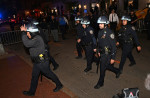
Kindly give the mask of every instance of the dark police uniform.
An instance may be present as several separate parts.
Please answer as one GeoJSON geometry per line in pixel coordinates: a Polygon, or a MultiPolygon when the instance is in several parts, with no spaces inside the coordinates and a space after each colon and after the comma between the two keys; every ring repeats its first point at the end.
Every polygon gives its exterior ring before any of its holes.
{"type": "Polygon", "coordinates": [[[119,68],[122,73],[123,67],[124,65],[127,57],[128,57],[131,63],[130,66],[135,65],[133,64],[137,64],[136,63],[132,55],[132,50],[134,46],[134,42],[136,45],[136,46],[140,46],[137,36],[135,30],[133,30],[131,25],[126,25],[122,27],[119,32],[118,37],[118,41],[120,44],[122,48],[122,52],[121,61],[119,67],[119,68]]]}
{"type": "Polygon", "coordinates": [[[110,60],[113,59],[113,60],[115,59],[116,51],[116,47],[114,35],[112,31],[107,27],[103,29],[104,30],[99,31],[98,36],[98,53],[100,53],[100,76],[99,80],[97,84],[94,88],[97,89],[101,87],[101,85],[102,87],[104,83],[105,71],[108,70],[109,70],[115,73],[116,74],[116,78],[118,78],[117,74],[119,73],[119,69],[118,69],[114,67],[112,67],[114,66],[110,64],[110,60]]]}
{"type": "Polygon", "coordinates": [[[59,65],[51,55],[50,55],[48,42],[50,41],[49,38],[49,37],[48,33],[44,32],[40,27],[38,28],[40,31],[40,35],[42,38],[45,44],[46,49],[48,52],[47,51],[48,55],[49,59],[50,59],[49,63],[53,63],[52,64],[54,67],[53,71],[54,70],[56,70],[57,69],[59,65]]]}
{"type": "MultiPolygon", "coordinates": [[[[23,32],[22,35],[22,40],[24,45],[29,48],[30,55],[34,65],[33,64],[32,74],[32,78],[30,87],[29,91],[23,92],[25,95],[29,95],[30,96],[35,94],[38,83],[38,81],[40,73],[41,72],[48,78],[52,80],[56,85],[56,88],[61,87],[62,87],[62,85],[58,78],[57,77],[51,70],[49,66],[49,60],[46,52],[45,51],[45,45],[43,39],[42,40],[41,36],[37,35],[32,39],[29,39],[26,34],[26,32],[23,32]]],[[[56,90],[55,88],[54,91],[56,90]]]]}
{"type": "Polygon", "coordinates": [[[82,32],[82,36],[80,37],[81,39],[82,44],[85,49],[85,53],[87,62],[87,66],[85,70],[83,71],[87,72],[92,69],[92,63],[94,60],[93,61],[94,57],[94,50],[92,49],[96,49],[96,40],[94,35],[93,28],[89,26],[87,26],[84,30],[84,32],[82,32]]]}
{"type": "MultiPolygon", "coordinates": [[[[79,37],[83,35],[82,34],[84,31],[82,26],[79,22],[76,27],[77,36],[77,40],[82,38],[79,37]]],[[[81,58],[82,56],[82,46],[81,42],[78,43],[77,41],[76,45],[78,56],[78,58],[81,58]]]]}

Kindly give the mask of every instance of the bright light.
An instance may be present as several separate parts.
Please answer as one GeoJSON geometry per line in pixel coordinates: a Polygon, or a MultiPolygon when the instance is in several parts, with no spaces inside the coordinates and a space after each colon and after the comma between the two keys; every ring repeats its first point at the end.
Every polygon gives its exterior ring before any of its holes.
{"type": "Polygon", "coordinates": [[[2,14],[0,12],[0,18],[2,18],[2,14]]]}
{"type": "Polygon", "coordinates": [[[80,3],[78,7],[81,8],[81,4],[80,3]]]}
{"type": "Polygon", "coordinates": [[[84,9],[87,9],[87,7],[88,6],[84,5],[84,9]]]}
{"type": "Polygon", "coordinates": [[[100,6],[97,2],[96,6],[99,8],[100,6]]]}
{"type": "Polygon", "coordinates": [[[43,14],[42,10],[41,12],[40,10],[40,14],[43,14]]]}
{"type": "Polygon", "coordinates": [[[54,11],[55,10],[51,10],[52,14],[54,11]]]}
{"type": "Polygon", "coordinates": [[[58,12],[56,8],[55,12],[57,13],[58,12]]]}

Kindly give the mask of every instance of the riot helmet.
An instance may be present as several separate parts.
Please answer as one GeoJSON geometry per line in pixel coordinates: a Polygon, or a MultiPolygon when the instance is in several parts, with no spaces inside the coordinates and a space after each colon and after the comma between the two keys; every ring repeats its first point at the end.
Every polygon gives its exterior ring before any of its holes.
{"type": "Polygon", "coordinates": [[[35,24],[31,23],[30,23],[26,25],[27,31],[28,32],[30,32],[31,38],[33,38],[37,35],[39,34],[39,30],[35,24]]]}
{"type": "Polygon", "coordinates": [[[131,20],[130,16],[126,15],[123,15],[121,19],[122,20],[124,20],[131,21],[131,20]]]}
{"type": "Polygon", "coordinates": [[[90,22],[88,18],[84,18],[81,20],[81,24],[88,25],[90,24],[90,22]]]}
{"type": "Polygon", "coordinates": [[[107,24],[105,25],[109,24],[109,21],[106,16],[100,16],[97,21],[98,24],[107,24]]]}

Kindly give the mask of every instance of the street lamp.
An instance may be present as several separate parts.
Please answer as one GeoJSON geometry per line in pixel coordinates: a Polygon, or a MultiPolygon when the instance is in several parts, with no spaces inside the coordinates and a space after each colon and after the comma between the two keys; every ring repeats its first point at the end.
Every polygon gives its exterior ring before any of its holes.
{"type": "Polygon", "coordinates": [[[84,5],[84,9],[87,9],[87,7],[88,6],[84,5]]]}
{"type": "Polygon", "coordinates": [[[79,7],[80,10],[81,8],[81,4],[80,3],[78,7],[79,7]]]}

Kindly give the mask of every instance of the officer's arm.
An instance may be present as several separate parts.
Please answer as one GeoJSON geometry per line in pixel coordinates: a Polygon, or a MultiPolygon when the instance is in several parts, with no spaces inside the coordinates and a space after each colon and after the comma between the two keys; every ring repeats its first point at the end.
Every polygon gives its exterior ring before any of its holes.
{"type": "Polygon", "coordinates": [[[131,30],[133,37],[134,40],[137,46],[140,46],[140,44],[138,40],[137,33],[136,35],[135,29],[134,31],[131,27],[130,31],[131,30]]]}
{"type": "Polygon", "coordinates": [[[22,35],[22,39],[23,43],[25,46],[26,47],[30,48],[31,47],[35,47],[37,44],[38,43],[37,40],[33,39],[29,39],[26,34],[26,32],[23,32],[22,35]]]}
{"type": "Polygon", "coordinates": [[[115,60],[113,59],[115,59],[116,51],[116,46],[115,35],[112,33],[110,34],[108,40],[109,38],[109,42],[111,46],[110,49],[111,47],[111,59],[115,60]]]}
{"type": "Polygon", "coordinates": [[[94,49],[96,49],[96,39],[93,31],[94,30],[90,31],[91,37],[92,35],[93,45],[94,49]]]}

